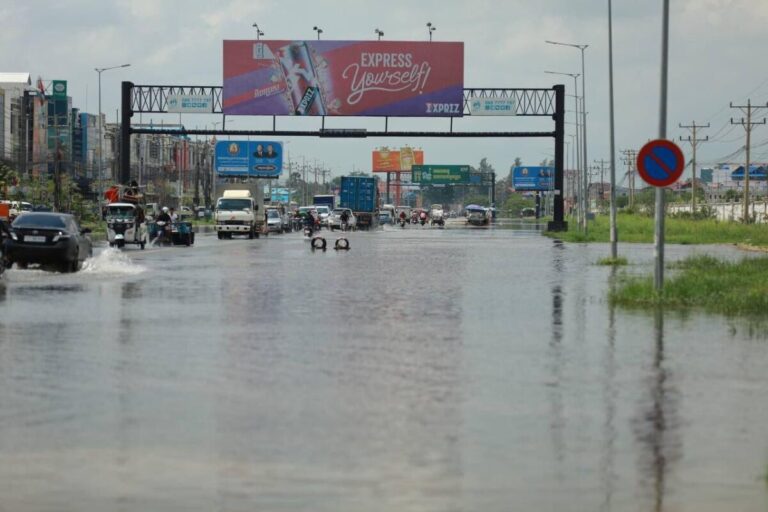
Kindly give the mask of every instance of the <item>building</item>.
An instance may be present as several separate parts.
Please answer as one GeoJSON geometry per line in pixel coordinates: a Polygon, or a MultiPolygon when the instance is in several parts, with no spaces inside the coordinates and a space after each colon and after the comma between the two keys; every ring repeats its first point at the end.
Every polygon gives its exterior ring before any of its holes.
{"type": "Polygon", "coordinates": [[[29,73],[21,72],[0,72],[0,110],[2,114],[0,118],[0,157],[10,160],[18,160],[19,145],[24,141],[17,130],[21,125],[19,117],[22,110],[22,100],[24,96],[24,91],[31,87],[31,77],[29,73]]]}

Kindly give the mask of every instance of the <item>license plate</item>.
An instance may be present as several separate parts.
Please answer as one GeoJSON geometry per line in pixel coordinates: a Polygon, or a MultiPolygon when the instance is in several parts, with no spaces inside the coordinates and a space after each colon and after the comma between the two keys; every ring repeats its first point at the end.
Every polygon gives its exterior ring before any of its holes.
{"type": "Polygon", "coordinates": [[[47,237],[43,236],[38,236],[28,235],[24,237],[24,241],[26,242],[39,243],[45,243],[47,237]]]}

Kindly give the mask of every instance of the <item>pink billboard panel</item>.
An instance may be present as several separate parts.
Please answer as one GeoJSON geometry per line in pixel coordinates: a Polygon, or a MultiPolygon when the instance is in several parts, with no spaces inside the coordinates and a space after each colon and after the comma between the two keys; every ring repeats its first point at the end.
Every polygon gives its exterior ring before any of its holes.
{"type": "Polygon", "coordinates": [[[398,116],[429,117],[461,116],[463,109],[463,42],[329,41],[225,40],[223,44],[223,114],[232,115],[398,116]]]}

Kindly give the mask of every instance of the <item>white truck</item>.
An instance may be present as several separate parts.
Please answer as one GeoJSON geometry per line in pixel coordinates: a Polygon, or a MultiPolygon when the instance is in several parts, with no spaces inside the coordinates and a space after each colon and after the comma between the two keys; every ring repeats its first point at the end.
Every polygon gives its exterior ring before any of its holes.
{"type": "Polygon", "coordinates": [[[260,201],[252,195],[249,190],[225,190],[221,198],[217,199],[214,215],[215,229],[219,239],[230,238],[235,234],[246,235],[251,239],[259,237],[265,221],[264,217],[263,196],[260,201]]]}

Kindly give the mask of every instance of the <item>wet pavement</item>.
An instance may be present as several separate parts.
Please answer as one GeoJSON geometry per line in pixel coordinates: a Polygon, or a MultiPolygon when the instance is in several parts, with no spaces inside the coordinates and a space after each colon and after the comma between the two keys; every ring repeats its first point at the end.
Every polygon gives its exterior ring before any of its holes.
{"type": "MultiPolygon", "coordinates": [[[[115,250],[99,249],[84,271],[73,275],[11,270],[0,281],[0,511],[207,510],[414,511],[598,510],[611,511],[764,511],[768,509],[768,371],[767,329],[749,322],[694,312],[660,314],[611,308],[606,301],[612,269],[593,264],[608,253],[607,245],[563,244],[539,235],[532,225],[516,229],[399,229],[350,234],[351,251],[313,252],[299,233],[254,240],[219,241],[212,234],[199,234],[194,247],[115,250]]],[[[651,245],[619,245],[633,272],[651,272],[651,245]]],[[[727,247],[667,246],[668,260],[706,251],[729,257],[742,255],[727,247]]]]}

